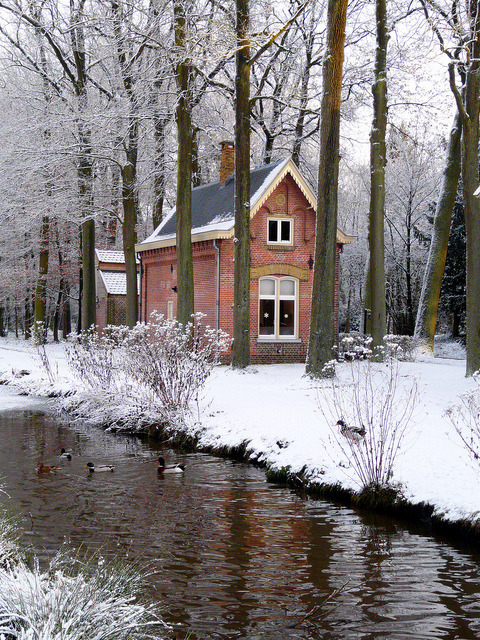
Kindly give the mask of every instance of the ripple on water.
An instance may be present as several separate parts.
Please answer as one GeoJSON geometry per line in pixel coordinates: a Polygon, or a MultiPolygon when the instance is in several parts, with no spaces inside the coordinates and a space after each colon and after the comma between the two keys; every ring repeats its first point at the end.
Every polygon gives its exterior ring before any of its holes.
{"type": "Polygon", "coordinates": [[[28,539],[44,562],[65,542],[109,555],[140,560],[149,567],[151,594],[161,602],[165,618],[189,631],[191,640],[238,638],[253,640],[306,640],[314,637],[346,640],[387,638],[391,640],[424,639],[469,640],[480,636],[479,567],[477,557],[384,519],[364,516],[348,509],[320,501],[303,500],[290,491],[267,484],[263,472],[252,467],[203,455],[160,450],[169,461],[183,461],[187,466],[185,475],[157,476],[157,447],[136,439],[115,436],[95,430],[68,427],[37,411],[0,412],[0,462],[8,495],[0,498],[4,504],[21,512],[28,539]],[[312,630],[306,621],[296,629],[291,626],[339,588],[331,613],[312,630]],[[59,473],[40,476],[36,473],[37,462],[58,463],[61,446],[74,451],[72,461],[62,461],[59,473]],[[115,464],[115,473],[90,475],[83,466],[89,461],[115,464]]]}

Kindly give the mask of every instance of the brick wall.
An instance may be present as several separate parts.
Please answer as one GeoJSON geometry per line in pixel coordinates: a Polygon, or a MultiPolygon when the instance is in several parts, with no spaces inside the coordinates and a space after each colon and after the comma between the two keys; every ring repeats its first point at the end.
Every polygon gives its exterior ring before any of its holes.
{"type": "MultiPolygon", "coordinates": [[[[308,264],[315,251],[315,215],[306,198],[291,177],[287,176],[267,200],[251,221],[251,359],[253,363],[286,362],[304,362],[308,343],[313,271],[308,264]],[[298,341],[258,341],[258,278],[264,275],[280,276],[289,275],[298,278],[298,341]],[[282,216],[293,219],[293,246],[268,246],[267,241],[267,217],[282,216]]],[[[167,304],[169,300],[173,301],[173,313],[176,314],[176,294],[172,289],[176,284],[176,250],[174,246],[160,249],[142,252],[143,277],[142,282],[142,320],[147,320],[154,309],[167,316],[167,304]]],[[[205,322],[216,327],[216,265],[217,253],[212,240],[193,244],[195,300],[195,310],[206,314],[205,322]]],[[[233,238],[216,241],[220,252],[220,279],[219,326],[231,336],[233,332],[233,238]]],[[[338,319],[338,290],[335,294],[335,314],[338,319]]],[[[338,254],[337,250],[337,279],[338,275],[338,254]]]]}

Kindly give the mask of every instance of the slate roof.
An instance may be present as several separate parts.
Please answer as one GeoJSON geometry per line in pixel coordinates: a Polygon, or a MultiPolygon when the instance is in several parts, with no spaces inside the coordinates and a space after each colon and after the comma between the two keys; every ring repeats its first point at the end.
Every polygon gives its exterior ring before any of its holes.
{"type": "MultiPolygon", "coordinates": [[[[234,228],[234,178],[232,174],[222,186],[218,181],[192,189],[192,242],[216,238],[226,238],[232,236],[234,228]]],[[[291,175],[314,210],[316,209],[316,198],[313,190],[303,177],[296,166],[289,157],[285,159],[253,170],[250,174],[250,208],[252,217],[287,173],[291,175]]],[[[136,251],[140,252],[161,247],[175,245],[176,229],[175,207],[173,208],[150,236],[136,246],[136,251]]],[[[354,237],[347,236],[337,229],[337,241],[344,243],[350,243],[354,237]]]]}
{"type": "MultiPolygon", "coordinates": [[[[218,229],[228,230],[233,228],[234,220],[234,179],[232,174],[222,186],[219,182],[210,183],[192,189],[192,234],[218,229]]],[[[288,163],[289,158],[252,170],[250,176],[250,191],[251,197],[250,201],[251,207],[257,196],[261,194],[283,167],[288,163]]],[[[140,246],[167,238],[174,237],[176,232],[176,223],[175,208],[173,208],[152,235],[142,242],[140,246]]]]}

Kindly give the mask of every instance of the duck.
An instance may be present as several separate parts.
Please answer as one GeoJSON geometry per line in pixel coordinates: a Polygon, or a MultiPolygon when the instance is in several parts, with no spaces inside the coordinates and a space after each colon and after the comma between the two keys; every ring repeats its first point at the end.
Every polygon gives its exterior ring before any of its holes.
{"type": "Polygon", "coordinates": [[[62,448],[61,450],[60,457],[62,459],[72,460],[72,454],[69,452],[64,449],[66,448],[62,448]]]}
{"type": "Polygon", "coordinates": [[[42,461],[40,461],[37,466],[37,473],[57,473],[55,472],[59,470],[62,468],[56,466],[44,465],[42,461]]]}
{"type": "Polygon", "coordinates": [[[115,467],[113,466],[115,465],[103,465],[95,466],[93,462],[90,462],[85,465],[85,468],[87,468],[89,472],[93,473],[94,472],[114,472],[115,467]]]}
{"type": "Polygon", "coordinates": [[[363,424],[361,428],[348,426],[343,419],[339,419],[336,424],[340,427],[340,434],[346,438],[350,442],[357,444],[363,440],[366,434],[366,430],[363,424]]]}
{"type": "Polygon", "coordinates": [[[165,461],[163,457],[159,457],[158,460],[159,464],[158,471],[159,474],[183,473],[185,469],[184,465],[178,463],[174,465],[165,465],[165,461]]]}

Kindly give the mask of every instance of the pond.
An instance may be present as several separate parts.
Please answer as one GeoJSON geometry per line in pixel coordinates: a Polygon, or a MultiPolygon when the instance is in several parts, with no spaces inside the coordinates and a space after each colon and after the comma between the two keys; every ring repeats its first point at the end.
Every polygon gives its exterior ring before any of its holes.
{"type": "MultiPolygon", "coordinates": [[[[63,424],[40,407],[0,412],[0,460],[3,489],[0,502],[21,517],[26,542],[33,546],[39,558],[45,562],[64,543],[108,556],[136,560],[149,567],[151,596],[161,603],[164,620],[177,626],[177,637],[194,640],[234,638],[280,640],[320,638],[349,640],[358,639],[477,639],[480,634],[480,564],[477,550],[452,546],[447,543],[383,518],[369,516],[319,500],[306,500],[283,488],[267,483],[263,471],[250,466],[205,455],[173,452],[144,441],[63,424]],[[301,619],[337,589],[341,590],[324,609],[332,609],[326,618],[313,627],[301,619]],[[170,462],[184,462],[185,475],[157,475],[157,459],[160,454],[170,462]],[[89,474],[84,466],[87,462],[115,464],[115,473],[89,474]],[[36,474],[38,460],[63,467],[57,474],[36,474]],[[59,462],[60,448],[73,449],[73,459],[59,462]]],[[[9,391],[0,389],[0,408],[9,391]]]]}

